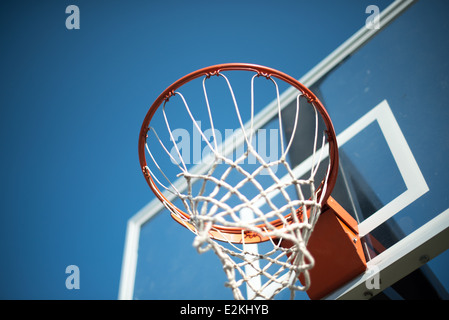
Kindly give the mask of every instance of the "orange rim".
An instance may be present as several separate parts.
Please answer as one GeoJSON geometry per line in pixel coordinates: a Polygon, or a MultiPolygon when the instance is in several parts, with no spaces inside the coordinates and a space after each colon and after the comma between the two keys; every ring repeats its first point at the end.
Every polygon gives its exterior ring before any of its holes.
{"type": "MultiPolygon", "coordinates": [[[[138,149],[140,166],[147,182],[153,192],[161,202],[166,203],[180,215],[182,219],[172,212],[171,214],[174,220],[190,230],[195,230],[194,226],[188,222],[190,216],[182,210],[178,208],[164,196],[154,182],[150,173],[146,170],[147,164],[145,154],[145,147],[149,125],[155,113],[162,104],[172,96],[176,90],[185,84],[193,80],[203,76],[209,77],[215,75],[223,71],[233,71],[237,70],[246,71],[251,71],[268,78],[273,77],[283,81],[289,84],[302,92],[309,102],[313,104],[316,109],[320,114],[327,128],[326,132],[329,151],[330,166],[328,175],[325,177],[316,191],[317,197],[321,197],[322,188],[327,177],[327,186],[326,191],[322,198],[322,204],[326,203],[335,185],[338,172],[338,149],[334,127],[326,109],[316,96],[306,87],[298,81],[290,76],[284,73],[268,67],[253,64],[239,63],[229,63],[216,65],[200,69],[189,74],[179,79],[162,92],[154,102],[147,113],[142,125],[139,136],[138,149]]],[[[237,227],[228,227],[217,225],[213,225],[210,232],[211,238],[222,241],[228,241],[234,243],[257,243],[269,240],[271,238],[237,227]]],[[[279,219],[269,223],[276,228],[282,228],[283,222],[279,219]]],[[[291,220],[291,214],[284,216],[288,221],[291,220]]],[[[299,208],[297,212],[298,217],[302,216],[299,208]]],[[[263,229],[266,225],[262,224],[257,226],[263,229]]],[[[266,230],[271,230],[267,226],[266,230]]]]}

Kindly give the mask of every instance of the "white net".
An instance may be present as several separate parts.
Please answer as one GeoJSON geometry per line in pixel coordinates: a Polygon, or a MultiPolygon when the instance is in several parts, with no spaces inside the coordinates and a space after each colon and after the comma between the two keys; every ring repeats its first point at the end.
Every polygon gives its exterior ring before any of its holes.
{"type": "MultiPolygon", "coordinates": [[[[307,243],[320,214],[321,201],[327,185],[326,178],[316,189],[315,178],[323,154],[317,151],[318,136],[318,114],[312,102],[307,103],[315,110],[314,140],[310,158],[310,168],[305,178],[299,179],[289,163],[288,155],[298,128],[301,98],[307,100],[302,93],[298,92],[294,119],[290,119],[293,124],[289,138],[285,140],[278,85],[274,78],[264,75],[275,86],[277,113],[272,122],[279,134],[280,153],[276,160],[268,159],[254,141],[260,138],[254,124],[254,110],[255,98],[254,81],[260,74],[251,77],[250,120],[244,125],[234,91],[228,78],[223,73],[216,73],[225,81],[239,125],[239,130],[233,137],[241,138],[240,153],[236,156],[220,143],[219,131],[215,128],[212,110],[206,83],[211,75],[204,76],[202,84],[205,109],[200,112],[207,117],[211,127],[205,131],[192,111],[184,94],[178,91],[172,93],[170,99],[179,98],[188,115],[190,124],[209,149],[200,171],[188,166],[181,146],[166,111],[169,98],[162,107],[163,119],[168,133],[166,142],[156,128],[149,127],[146,147],[150,161],[145,169],[152,178],[151,182],[180,199],[184,208],[182,212],[167,201],[163,202],[179,222],[196,234],[193,244],[200,253],[213,249],[223,265],[227,280],[226,286],[231,288],[235,299],[244,299],[244,292],[247,299],[272,299],[284,289],[289,289],[293,299],[296,291],[306,291],[311,284],[309,273],[315,261],[307,249],[307,243]],[[167,162],[177,168],[177,176],[184,182],[176,185],[163,167],[167,162]],[[149,141],[158,144],[159,152],[149,145],[149,141]]],[[[323,135],[321,150],[324,150],[325,139],[323,135]]],[[[236,142],[232,150],[240,147],[236,142]]]]}

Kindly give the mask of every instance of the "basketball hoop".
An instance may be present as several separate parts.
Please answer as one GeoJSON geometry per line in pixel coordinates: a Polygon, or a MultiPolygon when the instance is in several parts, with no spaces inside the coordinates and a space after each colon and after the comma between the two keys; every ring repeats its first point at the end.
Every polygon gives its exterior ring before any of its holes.
{"type": "Polygon", "coordinates": [[[254,299],[271,299],[285,288],[290,288],[292,298],[297,290],[309,290],[311,280],[309,272],[314,265],[314,257],[306,247],[323,208],[327,203],[336,182],[338,170],[338,148],[334,128],[325,107],[310,90],[289,75],[267,67],[252,64],[232,63],[212,66],[198,70],[181,78],[160,94],[149,110],[142,125],[139,138],[139,151],[140,167],[151,190],[170,212],[174,220],[196,234],[194,245],[200,253],[212,249],[220,259],[228,279],[227,285],[231,288],[236,299],[244,299],[240,287],[246,283],[248,297],[254,299]],[[255,78],[264,78],[274,85],[277,123],[279,131],[283,134],[282,107],[277,80],[296,89],[296,109],[292,132],[289,139],[280,138],[281,152],[279,160],[268,162],[259,154],[254,146],[256,123],[254,114],[255,78]],[[213,77],[224,78],[224,86],[232,99],[229,111],[235,112],[238,119],[241,144],[245,149],[236,160],[229,156],[218,143],[212,109],[206,84],[213,77]],[[189,116],[185,121],[198,134],[210,150],[208,161],[200,166],[188,167],[176,142],[170,120],[165,111],[174,98],[179,100],[189,116]],[[298,179],[287,160],[298,125],[300,104],[304,101],[313,108],[315,115],[315,133],[310,159],[310,169],[306,178],[298,179]],[[242,121],[241,111],[227,72],[249,72],[251,93],[250,118],[246,124],[242,121]],[[190,108],[191,103],[182,92],[183,87],[197,80],[201,82],[204,99],[201,103],[204,107],[201,112],[209,118],[211,135],[206,135],[190,108]],[[320,184],[315,184],[316,175],[325,149],[328,149],[328,165],[320,184]],[[166,142],[151,121],[157,112],[163,114],[166,142]],[[178,183],[173,182],[161,165],[171,162],[177,171],[178,183]],[[249,171],[242,164],[250,158],[257,165],[249,171]],[[268,188],[260,182],[263,174],[273,182],[268,188]],[[320,116],[326,128],[325,132],[318,132],[318,120],[320,116]],[[255,190],[255,194],[250,197],[243,191],[245,186],[255,190]],[[269,244],[269,249],[262,253],[257,246],[261,243],[269,244]],[[169,200],[168,194],[175,195],[181,205],[177,205],[169,200]],[[274,204],[273,197],[281,197],[284,203],[280,205],[274,204]],[[241,177],[232,183],[228,178],[233,173],[241,177]],[[298,199],[293,198],[285,189],[294,189],[298,199]],[[283,177],[278,177],[274,168],[282,167],[283,177]],[[317,147],[320,134],[322,138],[320,152],[317,147]],[[267,281],[263,284],[256,280],[263,276],[267,281]],[[157,153],[150,143],[159,148],[157,153]],[[268,209],[262,211],[261,203],[268,209]]]}

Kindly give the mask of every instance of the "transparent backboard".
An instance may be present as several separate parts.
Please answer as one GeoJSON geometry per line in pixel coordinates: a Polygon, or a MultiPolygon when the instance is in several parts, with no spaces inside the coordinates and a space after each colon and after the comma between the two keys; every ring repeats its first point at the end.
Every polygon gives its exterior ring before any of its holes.
{"type": "MultiPolygon", "coordinates": [[[[420,1],[395,1],[380,18],[389,21],[378,31],[362,30],[342,46],[347,49],[356,42],[359,34],[368,34],[367,38],[344,54],[339,49],[327,59],[326,64],[335,59],[333,66],[319,75],[322,64],[301,79],[321,100],[330,114],[337,134],[340,156],[339,177],[332,196],[357,220],[368,263],[367,271],[329,296],[328,299],[347,298],[375,298],[408,299],[423,297],[448,299],[449,278],[446,271],[449,265],[448,248],[449,209],[447,160],[449,156],[449,80],[448,45],[449,23],[445,17],[449,5],[443,0],[430,2],[420,1]],[[373,275],[381,279],[378,283],[373,275]]],[[[193,234],[174,223],[167,211],[153,202],[130,220],[121,281],[120,299],[233,299],[231,291],[225,287],[226,278],[219,261],[213,253],[198,254],[192,245],[193,234]]],[[[286,129],[295,105],[295,101],[287,101],[283,112],[286,129]]],[[[293,166],[301,166],[306,157],[293,149],[289,159],[293,166]]],[[[307,294],[296,294],[296,299],[307,299],[307,294]]],[[[278,295],[278,300],[290,297],[287,293],[278,295]]]]}

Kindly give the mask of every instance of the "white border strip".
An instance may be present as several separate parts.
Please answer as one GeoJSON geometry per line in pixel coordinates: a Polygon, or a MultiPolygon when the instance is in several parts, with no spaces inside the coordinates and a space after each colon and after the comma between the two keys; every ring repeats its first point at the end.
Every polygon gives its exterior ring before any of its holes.
{"type": "Polygon", "coordinates": [[[140,232],[142,225],[151,219],[163,209],[164,207],[160,201],[156,198],[145,206],[128,221],[127,226],[126,238],[125,243],[120,281],[118,298],[121,300],[132,300],[134,291],[135,279],[137,269],[138,249],[139,248],[140,232]]]}
{"type": "Polygon", "coordinates": [[[329,300],[339,299],[356,300],[368,299],[377,294],[420,267],[449,248],[449,209],[447,209],[411,234],[404,238],[382,253],[375,257],[367,263],[368,270],[363,274],[325,298],[329,300]],[[367,289],[367,282],[368,284],[376,273],[380,278],[380,287],[367,289]],[[371,271],[376,270],[375,274],[371,271]]]}
{"type": "Polygon", "coordinates": [[[361,47],[377,33],[385,27],[411,5],[416,1],[414,0],[396,0],[380,13],[380,29],[370,29],[363,27],[341,45],[333,52],[307,73],[299,80],[302,83],[308,88],[312,85],[340,63],[348,56],[352,54],[361,47]]]}

